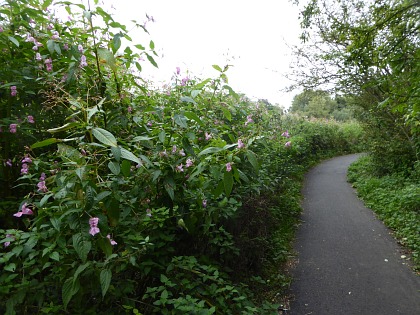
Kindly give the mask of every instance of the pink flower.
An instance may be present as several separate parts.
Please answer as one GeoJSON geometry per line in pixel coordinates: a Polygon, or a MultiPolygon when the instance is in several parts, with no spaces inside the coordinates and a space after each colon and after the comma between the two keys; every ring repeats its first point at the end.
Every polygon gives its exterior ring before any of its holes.
{"type": "Polygon", "coordinates": [[[80,43],[78,46],[78,51],[81,53],[83,53],[84,50],[82,45],[80,43]]]}
{"type": "Polygon", "coordinates": [[[89,220],[90,230],[89,229],[89,234],[91,234],[93,236],[100,232],[100,230],[97,226],[99,221],[99,218],[95,217],[91,217],[89,220]]]}
{"type": "Polygon", "coordinates": [[[41,181],[45,181],[46,177],[46,174],[45,173],[41,173],[41,175],[39,179],[41,181]]]}
{"type": "Polygon", "coordinates": [[[289,132],[288,134],[288,130],[284,131],[286,132],[283,132],[281,136],[288,138],[290,137],[289,132]]]}
{"type": "Polygon", "coordinates": [[[205,140],[207,141],[211,139],[212,138],[211,134],[210,134],[206,132],[205,133],[205,140]]]}
{"type": "Polygon", "coordinates": [[[86,58],[86,56],[84,55],[81,56],[80,67],[82,68],[88,66],[86,58]]]}
{"type": "Polygon", "coordinates": [[[35,123],[34,118],[34,117],[30,115],[26,117],[28,118],[27,119],[28,123],[33,123],[31,124],[35,123]]]}
{"type": "Polygon", "coordinates": [[[203,209],[204,208],[208,207],[207,206],[207,201],[205,198],[202,202],[203,209]]]}
{"type": "Polygon", "coordinates": [[[172,149],[172,152],[173,154],[176,153],[177,149],[177,147],[175,144],[172,149]]]}
{"type": "Polygon", "coordinates": [[[176,74],[179,75],[181,70],[180,71],[180,67],[176,67],[176,74]]]}
{"type": "Polygon", "coordinates": [[[13,97],[17,95],[17,90],[16,86],[11,86],[10,88],[11,92],[11,96],[13,96],[13,97]]]}
{"type": "Polygon", "coordinates": [[[238,139],[238,149],[244,148],[245,146],[241,139],[238,139]]]}
{"type": "Polygon", "coordinates": [[[186,77],[182,79],[181,82],[181,86],[185,86],[190,79],[187,77],[186,77]]]}
{"type": "Polygon", "coordinates": [[[245,121],[245,126],[246,126],[250,123],[251,123],[255,122],[252,120],[252,115],[248,115],[247,118],[246,123],[245,121]]]}
{"type": "Polygon", "coordinates": [[[37,52],[36,55],[35,59],[38,61],[41,61],[42,59],[41,54],[37,52]]]}
{"type": "Polygon", "coordinates": [[[132,113],[132,107],[130,106],[129,105],[127,109],[128,113],[132,113]]]}
{"type": "MultiPolygon", "coordinates": [[[[10,234],[6,234],[6,238],[12,238],[13,240],[15,239],[14,235],[10,234]]],[[[8,241],[4,242],[4,247],[8,247],[11,243],[11,241],[8,241]]]]}
{"type": "Polygon", "coordinates": [[[63,48],[64,50],[68,51],[69,50],[69,46],[68,43],[64,43],[63,48]]]}
{"type": "Polygon", "coordinates": [[[9,159],[6,161],[6,165],[10,167],[12,167],[13,164],[12,163],[11,159],[9,159]]]}
{"type": "Polygon", "coordinates": [[[60,39],[59,35],[57,31],[54,31],[52,36],[51,37],[52,40],[56,40],[60,39]]]}
{"type": "Polygon", "coordinates": [[[184,164],[179,164],[181,165],[176,166],[176,170],[180,172],[184,172],[183,165],[184,164]]]}
{"type": "Polygon", "coordinates": [[[181,156],[185,156],[186,155],[183,149],[182,149],[180,150],[179,151],[179,155],[181,156]]]}
{"type": "Polygon", "coordinates": [[[29,33],[27,33],[27,39],[26,37],[25,42],[35,42],[35,38],[29,33]]]}
{"type": "Polygon", "coordinates": [[[289,141],[285,143],[285,147],[287,148],[291,147],[292,143],[289,141]]]}
{"type": "Polygon", "coordinates": [[[147,125],[148,127],[152,127],[152,125],[153,125],[151,121],[148,121],[147,125]]]}
{"type": "Polygon", "coordinates": [[[23,215],[32,215],[33,213],[33,212],[27,205],[27,203],[24,203],[22,206],[21,211],[16,212],[18,213],[13,214],[13,216],[17,217],[21,217],[23,215]]]}
{"type": "Polygon", "coordinates": [[[110,234],[108,234],[107,237],[110,241],[111,245],[114,245],[112,246],[117,245],[117,241],[116,243],[113,239],[112,240],[110,234]]]}
{"type": "Polygon", "coordinates": [[[17,131],[17,124],[11,124],[10,123],[9,128],[10,133],[16,133],[17,131]]]}
{"type": "Polygon", "coordinates": [[[21,162],[24,163],[32,163],[32,162],[31,158],[27,155],[25,155],[25,156],[22,160],[21,162]]]}
{"type": "Polygon", "coordinates": [[[168,155],[166,151],[166,150],[159,152],[159,156],[162,157],[167,157],[168,155]]]}
{"type": "Polygon", "coordinates": [[[50,23],[47,27],[48,30],[52,30],[54,28],[53,24],[50,23]]]}
{"type": "Polygon", "coordinates": [[[0,26],[0,33],[4,32],[4,30],[2,26],[0,26]]]}
{"type": "Polygon", "coordinates": [[[186,165],[185,165],[187,168],[192,166],[193,164],[193,162],[189,157],[186,162],[186,165]]]}
{"type": "Polygon", "coordinates": [[[229,172],[232,170],[232,166],[231,163],[227,163],[226,166],[226,171],[229,172]]]}
{"type": "Polygon", "coordinates": [[[23,165],[22,163],[21,174],[22,175],[28,174],[29,169],[29,165],[25,163],[23,165]]]}
{"type": "Polygon", "coordinates": [[[47,189],[45,181],[41,181],[37,184],[38,190],[39,191],[44,193],[48,192],[48,187],[47,189]]]}
{"type": "Polygon", "coordinates": [[[151,217],[152,217],[151,210],[150,209],[146,209],[146,216],[151,217]]]}

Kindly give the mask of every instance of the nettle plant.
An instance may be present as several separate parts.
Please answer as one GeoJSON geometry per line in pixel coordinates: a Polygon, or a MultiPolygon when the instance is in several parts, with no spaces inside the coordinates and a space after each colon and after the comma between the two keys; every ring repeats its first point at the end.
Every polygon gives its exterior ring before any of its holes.
{"type": "MultiPolygon", "coordinates": [[[[260,163],[252,150],[261,140],[265,112],[237,95],[227,84],[226,67],[213,66],[220,74],[218,78],[201,81],[182,75],[181,69],[175,69],[172,84],[163,91],[153,90],[136,75],[144,59],[156,66],[153,40],[148,46],[136,45],[137,53],[129,47],[122,49],[121,39],[130,40],[126,26],[118,23],[95,2],[86,5],[60,1],[31,1],[6,1],[0,11],[0,32],[3,66],[0,74],[2,139],[1,144],[2,180],[7,187],[4,194],[16,208],[5,206],[13,223],[1,230],[0,289],[3,297],[0,307],[6,314],[61,313],[78,313],[155,312],[169,314],[195,312],[202,314],[256,312],[244,287],[234,285],[215,262],[220,255],[235,257],[238,253],[231,236],[223,227],[223,221],[234,217],[241,204],[241,193],[258,188],[260,163]],[[64,20],[57,18],[56,8],[63,8],[70,16],[64,20]]],[[[145,25],[135,25],[146,33],[145,25]]]]}

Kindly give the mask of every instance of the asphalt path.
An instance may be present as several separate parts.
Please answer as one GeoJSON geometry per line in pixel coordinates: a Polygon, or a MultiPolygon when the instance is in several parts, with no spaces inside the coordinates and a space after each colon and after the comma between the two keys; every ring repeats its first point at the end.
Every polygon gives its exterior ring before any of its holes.
{"type": "Polygon", "coordinates": [[[298,229],[295,247],[297,254],[297,264],[292,272],[294,279],[291,286],[291,302],[289,315],[352,315],[356,314],[371,315],[420,315],[420,278],[410,269],[406,259],[401,258],[404,253],[383,223],[358,199],[353,188],[346,181],[347,167],[360,156],[358,155],[348,155],[325,161],[307,173],[303,190],[303,206],[302,223],[298,229]]]}

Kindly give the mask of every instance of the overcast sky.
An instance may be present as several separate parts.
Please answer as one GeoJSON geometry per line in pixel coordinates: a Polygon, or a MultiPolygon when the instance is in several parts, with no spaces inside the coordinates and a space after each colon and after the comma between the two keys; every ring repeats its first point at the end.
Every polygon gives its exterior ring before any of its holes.
{"type": "MultiPolygon", "coordinates": [[[[176,68],[180,67],[183,75],[188,71],[193,75],[204,78],[217,76],[217,72],[212,68],[213,64],[223,65],[230,64],[234,66],[227,72],[230,86],[238,92],[242,92],[252,98],[264,98],[271,102],[288,107],[293,97],[297,92],[286,94],[280,90],[289,84],[283,76],[288,70],[291,56],[288,46],[297,44],[300,31],[297,8],[287,0],[216,0],[208,1],[186,0],[122,0],[116,1],[104,0],[105,3],[113,3],[115,19],[125,23],[132,19],[142,22],[146,20],[145,13],[153,17],[156,22],[146,24],[160,56],[157,60],[159,70],[145,69],[142,76],[153,78],[155,82],[169,81],[176,68]]],[[[143,32],[129,33],[144,46],[149,40],[143,32]]]]}

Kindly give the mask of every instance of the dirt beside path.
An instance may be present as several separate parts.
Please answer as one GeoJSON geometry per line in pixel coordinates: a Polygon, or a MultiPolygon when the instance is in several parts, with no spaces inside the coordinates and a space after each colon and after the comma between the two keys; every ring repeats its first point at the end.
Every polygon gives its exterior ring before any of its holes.
{"type": "Polygon", "coordinates": [[[326,161],[311,170],[305,178],[302,224],[299,228],[295,247],[298,257],[298,263],[293,272],[294,280],[290,291],[292,298],[289,315],[352,315],[356,314],[371,315],[420,315],[420,278],[410,269],[405,260],[401,258],[402,252],[396,241],[392,237],[389,230],[377,219],[371,210],[367,209],[357,197],[354,190],[346,180],[347,167],[360,155],[348,155],[326,161]]]}

